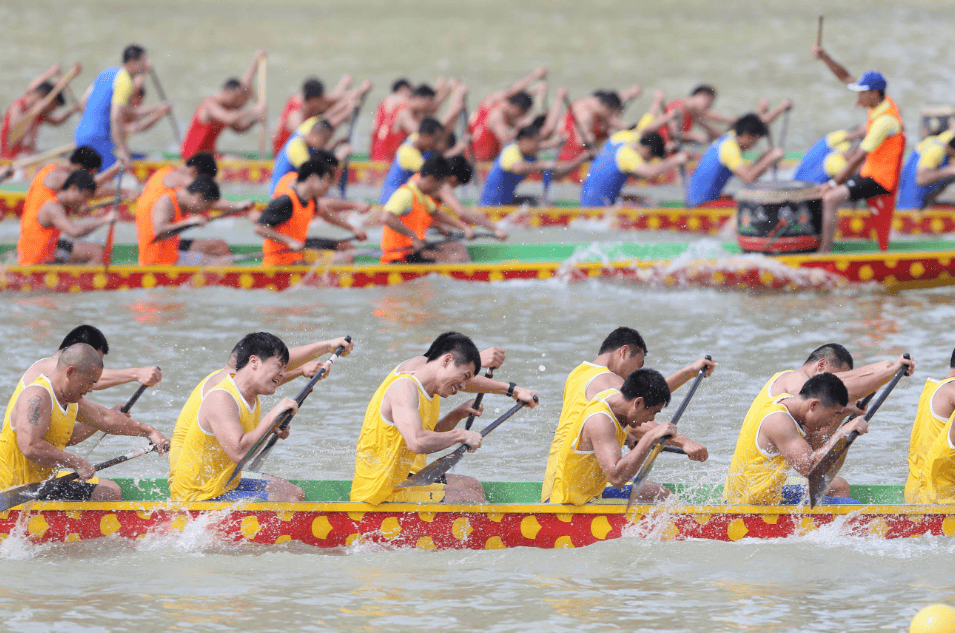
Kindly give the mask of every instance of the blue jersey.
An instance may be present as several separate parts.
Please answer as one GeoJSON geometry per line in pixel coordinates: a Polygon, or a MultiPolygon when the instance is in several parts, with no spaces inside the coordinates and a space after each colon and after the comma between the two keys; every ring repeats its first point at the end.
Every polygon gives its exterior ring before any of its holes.
{"type": "Polygon", "coordinates": [[[581,189],[581,206],[588,207],[598,207],[616,204],[624,185],[636,167],[642,160],[632,146],[626,143],[619,143],[608,142],[602,151],[593,161],[581,189]]]}
{"type": "Polygon", "coordinates": [[[413,145],[417,135],[412,135],[399,147],[384,179],[378,204],[383,205],[387,203],[393,193],[410,179],[413,175],[419,171],[424,161],[432,156],[433,152],[422,152],[413,145]]]}
{"type": "MultiPolygon", "coordinates": [[[[942,180],[928,185],[918,185],[916,181],[919,163],[924,153],[940,146],[943,158],[933,169],[939,169],[949,164],[950,158],[944,148],[944,144],[937,137],[924,141],[911,153],[906,161],[900,176],[896,209],[923,209],[930,198],[936,192],[952,183],[953,179],[942,180]]],[[[933,150],[939,153],[939,148],[933,150]]]]}
{"type": "Polygon", "coordinates": [[[827,141],[827,137],[822,137],[806,151],[794,174],[793,179],[797,181],[821,183],[827,182],[830,178],[826,173],[824,167],[825,159],[832,150],[827,141]]]}
{"type": "Polygon", "coordinates": [[[706,202],[717,199],[728,181],[733,176],[732,171],[720,160],[720,149],[726,142],[735,142],[735,137],[730,134],[726,134],[713,143],[701,159],[693,175],[687,188],[687,195],[686,206],[691,207],[698,206],[706,202]]]}
{"type": "Polygon", "coordinates": [[[84,109],[82,117],[74,133],[74,140],[78,146],[89,146],[96,150],[102,158],[101,172],[115,163],[115,157],[113,153],[113,140],[111,134],[110,114],[116,79],[122,68],[117,67],[103,71],[95,79],[84,109]]]}
{"type": "Polygon", "coordinates": [[[537,161],[536,156],[526,156],[521,154],[515,142],[505,147],[495,161],[486,181],[478,203],[483,206],[496,206],[507,205],[513,202],[516,188],[526,176],[508,171],[518,161],[533,162],[537,161]]]}

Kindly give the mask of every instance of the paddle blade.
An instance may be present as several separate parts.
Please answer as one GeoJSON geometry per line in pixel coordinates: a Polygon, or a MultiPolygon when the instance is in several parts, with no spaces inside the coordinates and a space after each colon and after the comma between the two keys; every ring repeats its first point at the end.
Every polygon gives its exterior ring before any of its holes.
{"type": "Polygon", "coordinates": [[[36,499],[40,488],[44,482],[31,483],[11,488],[0,492],[0,511],[5,511],[29,501],[36,499]]]}
{"type": "Polygon", "coordinates": [[[657,457],[663,450],[665,442],[658,442],[651,451],[641,468],[632,481],[632,485],[625,513],[628,512],[634,503],[640,490],[648,477],[650,472],[657,457]]]}
{"type": "Polygon", "coordinates": [[[847,451],[858,435],[854,430],[846,437],[840,438],[834,446],[812,470],[808,475],[810,504],[810,508],[814,507],[821,501],[836,475],[847,451]]]}
{"type": "Polygon", "coordinates": [[[453,452],[441,458],[430,464],[398,486],[399,487],[421,486],[436,483],[445,475],[461,460],[466,449],[463,445],[453,452]]]}

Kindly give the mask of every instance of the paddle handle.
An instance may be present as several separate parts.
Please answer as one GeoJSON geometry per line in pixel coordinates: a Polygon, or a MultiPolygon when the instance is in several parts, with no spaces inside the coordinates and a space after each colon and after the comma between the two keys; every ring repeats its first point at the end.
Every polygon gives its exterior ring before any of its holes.
{"type": "MultiPolygon", "coordinates": [[[[295,399],[299,406],[302,405],[317,383],[327,372],[327,368],[324,364],[309,382],[300,392],[295,399]]],[[[331,357],[325,362],[329,365],[334,363],[345,351],[345,346],[339,346],[331,357]]],[[[294,414],[289,411],[286,411],[284,420],[277,426],[281,430],[285,430],[289,425],[294,414]]],[[[344,340],[349,343],[353,340],[350,335],[347,335],[344,340]]]]}
{"type": "MultiPolygon", "coordinates": [[[[874,415],[885,401],[889,394],[905,374],[908,370],[908,366],[903,365],[897,372],[885,389],[879,395],[879,396],[865,414],[864,419],[869,422],[874,415]]],[[[902,357],[908,360],[912,357],[906,352],[902,357]]]]}
{"type": "MultiPolygon", "coordinates": [[[[150,443],[147,447],[130,453],[113,458],[93,466],[94,471],[100,471],[149,453],[155,451],[158,447],[154,444],[150,443]]],[[[55,481],[62,481],[64,482],[78,479],[79,475],[75,472],[55,479],[55,481]]],[[[165,444],[163,448],[164,452],[169,450],[169,444],[165,444]]]]}
{"type": "Polygon", "coordinates": [[[565,93],[564,98],[564,103],[579,138],[580,136],[581,146],[587,149],[590,145],[588,138],[584,133],[583,129],[572,109],[572,103],[569,98],[565,93]]]}
{"type": "Polygon", "coordinates": [[[125,171],[125,166],[122,166],[117,175],[115,194],[112,206],[112,211],[117,214],[117,217],[111,221],[109,227],[103,250],[103,263],[106,270],[108,271],[112,258],[112,254],[114,241],[115,227],[118,217],[118,209],[120,203],[122,191],[121,188],[122,181],[125,171]]]}
{"type": "Polygon", "coordinates": [[[676,446],[670,446],[666,445],[662,447],[662,452],[675,454],[682,455],[687,455],[684,449],[680,447],[676,446]]]}
{"type": "MultiPolygon", "coordinates": [[[[349,145],[353,145],[353,139],[357,121],[365,100],[367,93],[361,96],[358,104],[353,109],[347,136],[349,145]]],[[[349,174],[350,154],[343,159],[341,176],[339,182],[339,187],[341,199],[345,200],[349,174]]]]}
{"type": "MultiPolygon", "coordinates": [[[[474,403],[472,408],[477,409],[481,404],[483,400],[485,393],[479,393],[475,399],[474,403]]],[[[475,418],[475,414],[470,414],[467,419],[465,425],[465,430],[470,430],[473,424],[475,418]]],[[[489,379],[493,378],[493,368],[489,368],[484,376],[489,379]]]]}
{"type": "Polygon", "coordinates": [[[822,43],[823,30],[824,16],[820,15],[818,19],[818,27],[817,32],[816,45],[821,47],[822,43]]]}
{"type": "MultiPolygon", "coordinates": [[[[161,101],[165,102],[169,102],[169,101],[157,74],[155,68],[150,68],[150,74],[158,95],[161,101]]],[[[182,144],[182,138],[179,126],[171,107],[167,115],[173,131],[177,146],[182,144]]]]}
{"type": "MultiPolygon", "coordinates": [[[[524,402],[520,402],[479,432],[483,438],[484,437],[491,432],[501,424],[529,403],[524,402]]],[[[535,403],[539,402],[538,397],[535,395],[533,399],[535,403]]]]}
{"type": "MultiPolygon", "coordinates": [[[[706,374],[706,367],[700,369],[694,381],[679,407],[671,420],[672,424],[676,425],[687,408],[690,401],[706,374]]],[[[712,357],[709,355],[705,355],[704,359],[712,361],[712,357]]]]}
{"type": "MultiPolygon", "coordinates": [[[[120,409],[122,413],[128,413],[134,405],[146,390],[148,387],[148,385],[140,385],[136,391],[122,408],[120,409]]],[[[156,365],[157,370],[161,369],[156,365]]]]}

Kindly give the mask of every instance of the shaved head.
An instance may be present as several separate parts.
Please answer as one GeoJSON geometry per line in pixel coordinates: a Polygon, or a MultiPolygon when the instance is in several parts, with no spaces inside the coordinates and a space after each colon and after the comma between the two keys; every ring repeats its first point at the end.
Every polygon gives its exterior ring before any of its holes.
{"type": "Polygon", "coordinates": [[[100,372],[103,368],[103,361],[98,352],[91,346],[85,343],[78,343],[68,347],[60,354],[57,364],[57,370],[65,372],[68,368],[72,367],[81,372],[100,372]]]}

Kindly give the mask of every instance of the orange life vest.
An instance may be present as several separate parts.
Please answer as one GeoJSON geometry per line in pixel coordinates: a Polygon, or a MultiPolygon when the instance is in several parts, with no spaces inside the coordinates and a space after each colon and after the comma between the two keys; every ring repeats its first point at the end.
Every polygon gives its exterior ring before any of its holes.
{"type": "MultiPolygon", "coordinates": [[[[31,188],[26,197],[20,224],[20,233],[17,245],[18,259],[18,264],[24,266],[53,263],[56,253],[57,245],[61,232],[56,226],[45,227],[40,224],[38,216],[40,209],[49,202],[57,200],[57,193],[43,186],[33,188],[31,182],[31,188]]],[[[45,168],[35,177],[34,182],[42,182],[44,176],[57,166],[53,165],[45,168]]]]}
{"type": "Polygon", "coordinates": [[[900,112],[893,100],[885,96],[885,100],[889,105],[889,109],[873,117],[873,108],[869,110],[866,128],[867,134],[875,119],[881,116],[890,116],[898,120],[900,128],[899,133],[886,139],[874,150],[868,153],[860,173],[861,177],[871,177],[888,191],[894,194],[898,185],[905,145],[904,128],[900,112]]]}
{"type": "Polygon", "coordinates": [[[145,190],[137,200],[136,220],[138,244],[138,260],[140,265],[169,266],[174,265],[178,262],[180,238],[176,236],[157,243],[151,243],[156,235],[153,223],[153,210],[156,203],[165,196],[169,196],[173,204],[175,212],[173,222],[180,222],[183,218],[175,189],[169,189],[164,186],[158,186],[149,191],[145,190]]]}
{"type": "MultiPolygon", "coordinates": [[[[424,240],[428,229],[433,222],[432,210],[440,206],[433,198],[422,193],[416,187],[412,188],[409,184],[417,182],[418,176],[416,175],[407,183],[403,185],[398,189],[409,189],[413,195],[413,200],[411,212],[399,218],[402,224],[413,231],[419,240],[424,240]]],[[[403,260],[408,255],[412,252],[410,248],[413,243],[412,239],[395,231],[386,225],[382,231],[381,246],[383,253],[380,260],[382,264],[403,260]]]]}
{"type": "MultiPolygon", "coordinates": [[[[302,243],[307,239],[308,227],[314,217],[316,202],[314,198],[310,199],[307,205],[302,204],[292,185],[293,179],[297,177],[297,172],[291,172],[280,180],[273,195],[273,199],[286,195],[291,199],[293,210],[292,216],[281,224],[271,227],[275,230],[302,243]]],[[[263,244],[263,266],[280,266],[298,263],[303,261],[302,253],[288,252],[288,244],[265,237],[263,244]]]]}

